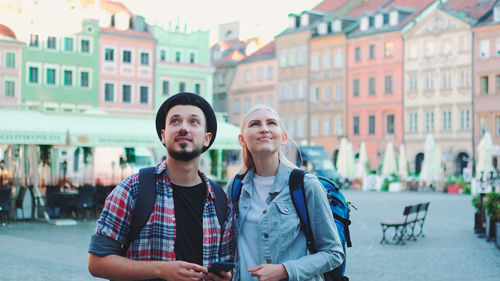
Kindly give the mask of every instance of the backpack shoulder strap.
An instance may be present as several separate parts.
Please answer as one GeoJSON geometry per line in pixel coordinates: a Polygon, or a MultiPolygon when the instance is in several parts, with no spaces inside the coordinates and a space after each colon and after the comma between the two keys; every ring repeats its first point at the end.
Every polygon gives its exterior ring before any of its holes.
{"type": "Polygon", "coordinates": [[[305,192],[304,187],[304,181],[305,171],[298,169],[293,169],[290,175],[289,182],[289,186],[291,198],[301,223],[301,228],[305,235],[307,240],[307,247],[310,253],[316,253],[317,251],[314,245],[313,235],[310,223],[305,192]]]}
{"type": "Polygon", "coordinates": [[[139,174],[139,185],[137,199],[132,213],[130,229],[125,242],[122,246],[120,253],[120,255],[125,257],[130,245],[137,237],[139,233],[146,223],[151,215],[155,204],[156,190],[154,179],[154,172],[157,167],[148,167],[140,169],[139,174]]]}
{"type": "Polygon", "coordinates": [[[232,188],[231,197],[231,201],[235,206],[239,198],[241,193],[242,181],[246,174],[247,173],[243,174],[237,174],[234,179],[231,188],[232,188]]]}
{"type": "Polygon", "coordinates": [[[222,233],[224,224],[225,224],[227,211],[228,207],[226,194],[220,186],[219,184],[214,181],[210,179],[208,179],[209,182],[215,194],[215,204],[217,217],[220,225],[221,231],[222,233]]]}

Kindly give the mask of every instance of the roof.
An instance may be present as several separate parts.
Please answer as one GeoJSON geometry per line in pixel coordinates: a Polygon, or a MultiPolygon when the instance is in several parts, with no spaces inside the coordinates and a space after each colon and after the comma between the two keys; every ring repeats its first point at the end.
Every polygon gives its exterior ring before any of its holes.
{"type": "Polygon", "coordinates": [[[275,41],[273,40],[243,60],[243,62],[247,62],[254,61],[262,59],[266,59],[275,57],[275,41]]]}
{"type": "Polygon", "coordinates": [[[373,12],[380,8],[384,8],[391,0],[365,0],[365,1],[347,14],[347,16],[354,17],[358,17],[362,16],[364,12],[373,12]]]}
{"type": "Polygon", "coordinates": [[[329,12],[335,10],[336,10],[348,2],[348,0],[324,0],[316,6],[311,10],[314,11],[329,12]]]}
{"type": "Polygon", "coordinates": [[[128,29],[126,30],[120,30],[113,27],[101,27],[100,29],[101,33],[108,34],[118,35],[122,35],[132,37],[138,39],[151,40],[155,40],[154,36],[151,33],[143,31],[137,30],[128,29]]]}
{"type": "Polygon", "coordinates": [[[496,1],[497,0],[451,0],[446,3],[442,9],[446,11],[451,11],[457,13],[464,13],[465,15],[474,19],[478,19],[484,15],[492,8],[496,1]]]}
{"type": "Polygon", "coordinates": [[[401,9],[408,8],[412,9],[414,10],[410,12],[412,13],[402,21],[399,24],[400,27],[405,25],[405,24],[409,22],[418,15],[426,8],[434,2],[434,0],[395,0],[388,5],[387,4],[386,9],[390,10],[391,8],[398,9],[403,10],[401,9]]]}
{"type": "Polygon", "coordinates": [[[1,24],[0,25],[0,36],[4,36],[14,38],[12,39],[16,39],[16,35],[13,30],[8,27],[8,26],[1,24]]]}

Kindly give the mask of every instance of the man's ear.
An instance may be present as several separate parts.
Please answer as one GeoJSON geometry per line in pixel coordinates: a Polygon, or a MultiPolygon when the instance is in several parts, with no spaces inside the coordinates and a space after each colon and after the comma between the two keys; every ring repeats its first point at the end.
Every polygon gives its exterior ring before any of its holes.
{"type": "Polygon", "coordinates": [[[166,145],[165,134],[165,129],[161,129],[161,142],[164,146],[166,145]]]}
{"type": "Polygon", "coordinates": [[[210,132],[208,132],[205,134],[204,147],[208,147],[212,138],[212,133],[210,132]]]}

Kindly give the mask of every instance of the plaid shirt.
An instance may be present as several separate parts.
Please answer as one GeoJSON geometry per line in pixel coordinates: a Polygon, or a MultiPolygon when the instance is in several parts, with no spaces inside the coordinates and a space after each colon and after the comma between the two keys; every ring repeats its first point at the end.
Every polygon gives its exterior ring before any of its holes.
{"type": "MultiPolygon", "coordinates": [[[[175,214],[172,189],[165,160],[155,169],[156,193],[156,202],[150,218],[140,232],[137,239],[131,243],[126,258],[137,260],[158,260],[171,261],[176,260],[174,249],[174,245],[176,234],[175,214]]],[[[122,244],[124,243],[131,225],[131,216],[137,197],[139,184],[138,179],[138,174],[134,174],[123,181],[114,189],[107,199],[99,220],[97,222],[96,233],[110,238],[122,244]]],[[[208,268],[213,263],[217,261],[232,261],[234,257],[231,232],[233,220],[231,202],[227,199],[228,209],[222,233],[216,212],[214,192],[205,175],[199,172],[200,176],[207,185],[207,195],[204,206],[202,218],[203,244],[203,266],[208,268]]]]}

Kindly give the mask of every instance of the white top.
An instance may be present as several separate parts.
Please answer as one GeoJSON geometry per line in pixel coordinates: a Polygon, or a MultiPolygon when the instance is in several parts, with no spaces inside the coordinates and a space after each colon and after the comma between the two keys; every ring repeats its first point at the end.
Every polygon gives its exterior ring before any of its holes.
{"type": "Polygon", "coordinates": [[[267,200],[275,178],[275,176],[267,177],[262,177],[255,174],[253,181],[254,188],[252,191],[252,199],[249,211],[245,219],[242,223],[242,230],[238,238],[239,255],[240,269],[241,267],[240,280],[243,281],[253,280],[257,281],[258,277],[252,277],[248,269],[260,265],[261,255],[261,251],[259,243],[259,222],[263,211],[268,205],[267,200]],[[241,253],[245,253],[244,257],[241,253]]]}

